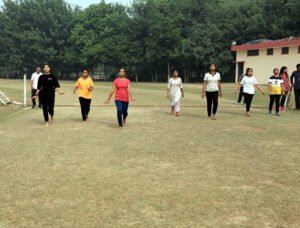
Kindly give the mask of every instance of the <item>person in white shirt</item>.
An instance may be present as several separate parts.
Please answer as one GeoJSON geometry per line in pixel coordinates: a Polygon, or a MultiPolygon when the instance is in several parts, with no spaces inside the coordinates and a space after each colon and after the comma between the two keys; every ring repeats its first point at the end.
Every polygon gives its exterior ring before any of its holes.
{"type": "Polygon", "coordinates": [[[208,118],[214,120],[216,120],[216,116],[218,105],[218,96],[222,97],[221,82],[221,78],[220,73],[216,72],[216,67],[215,63],[210,65],[210,70],[209,72],[205,74],[203,86],[202,97],[203,99],[205,95],[207,99],[207,108],[208,118]]]}
{"type": "Polygon", "coordinates": [[[246,72],[246,76],[242,79],[241,83],[240,83],[243,88],[244,97],[246,105],[246,116],[250,116],[250,111],[252,100],[254,96],[255,92],[255,88],[258,89],[264,96],[264,92],[258,87],[258,83],[256,79],[253,75],[253,69],[251,68],[247,68],[246,72]]]}
{"type": "Polygon", "coordinates": [[[183,86],[182,81],[177,70],[175,70],[173,74],[172,78],[170,78],[168,85],[167,94],[167,98],[171,99],[170,100],[171,106],[171,112],[173,115],[175,111],[177,117],[178,115],[179,117],[180,107],[180,101],[181,97],[184,97],[183,86]]]}
{"type": "MultiPolygon", "coordinates": [[[[35,71],[32,75],[31,80],[31,84],[32,100],[32,109],[34,109],[36,105],[36,100],[35,100],[36,98],[35,97],[37,90],[39,77],[42,75],[41,70],[41,69],[38,65],[35,69],[35,71]]],[[[40,97],[39,98],[39,108],[41,108],[41,104],[40,97]]]]}

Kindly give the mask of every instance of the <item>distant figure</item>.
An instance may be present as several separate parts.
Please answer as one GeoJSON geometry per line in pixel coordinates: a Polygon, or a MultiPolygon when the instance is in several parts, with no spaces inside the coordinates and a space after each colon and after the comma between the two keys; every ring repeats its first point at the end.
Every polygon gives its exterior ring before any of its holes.
{"type": "Polygon", "coordinates": [[[89,75],[89,73],[88,69],[84,69],[82,75],[82,77],[77,80],[73,93],[75,94],[76,90],[78,90],[79,102],[80,102],[82,118],[83,122],[86,122],[88,119],[88,115],[90,110],[90,106],[92,98],[92,93],[94,86],[93,81],[89,75]]]}
{"type": "Polygon", "coordinates": [[[218,96],[222,97],[221,82],[221,78],[220,74],[216,71],[216,67],[215,63],[210,65],[210,70],[209,72],[205,74],[203,86],[202,97],[203,99],[205,95],[207,99],[207,110],[208,118],[214,120],[216,120],[216,116],[218,105],[218,96]]]}
{"type": "Polygon", "coordinates": [[[272,110],[274,102],[275,100],[276,111],[276,115],[279,116],[280,116],[279,110],[281,94],[282,96],[284,89],[283,83],[284,83],[282,79],[279,75],[279,73],[280,73],[278,68],[275,68],[273,71],[274,75],[270,77],[269,81],[268,82],[268,88],[270,97],[269,110],[269,114],[272,114],[272,110]]]}
{"type": "Polygon", "coordinates": [[[253,69],[251,68],[247,68],[246,73],[246,75],[242,80],[240,84],[243,86],[243,92],[246,105],[246,116],[250,117],[250,111],[252,102],[255,92],[255,88],[257,88],[264,96],[264,92],[258,87],[258,83],[256,79],[253,75],[253,69]]]}
{"type": "Polygon", "coordinates": [[[286,101],[287,97],[291,90],[291,86],[287,67],[286,68],[285,66],[281,68],[279,76],[281,77],[283,81],[284,89],[281,98],[279,111],[283,111],[287,108],[286,107],[287,102],[286,101]]]}
{"type": "Polygon", "coordinates": [[[180,108],[180,101],[181,97],[184,97],[183,86],[182,81],[177,70],[175,70],[172,76],[172,78],[170,78],[168,85],[167,94],[167,98],[171,99],[170,100],[171,106],[171,113],[174,114],[174,111],[176,116],[179,116],[180,108]]]}
{"type": "Polygon", "coordinates": [[[51,68],[46,64],[44,67],[44,72],[40,77],[38,83],[38,88],[35,97],[38,97],[40,93],[41,97],[42,105],[44,118],[45,122],[45,126],[48,126],[49,120],[49,113],[51,118],[51,122],[53,122],[54,118],[54,114],[55,96],[55,91],[57,91],[59,95],[64,94],[59,91],[60,86],[59,83],[56,77],[50,72],[51,68]]]}
{"type": "MultiPolygon", "coordinates": [[[[242,101],[243,95],[243,86],[240,86],[240,84],[242,80],[245,76],[245,74],[241,74],[238,81],[239,93],[237,102],[239,105],[242,101]]],[[[242,102],[245,103],[245,101],[242,102]]]]}
{"type": "Polygon", "coordinates": [[[119,76],[118,78],[114,80],[112,88],[106,101],[105,100],[105,104],[109,104],[111,98],[115,93],[115,102],[117,109],[117,115],[119,127],[122,128],[126,123],[127,118],[128,116],[128,112],[129,100],[134,101],[131,89],[131,84],[130,80],[126,78],[125,68],[121,68],[119,72],[119,76]]]}
{"type": "Polygon", "coordinates": [[[297,64],[297,71],[294,71],[292,75],[291,76],[291,83],[294,88],[295,100],[296,109],[300,109],[300,64],[297,64]]]}
{"type": "MultiPolygon", "coordinates": [[[[42,75],[41,70],[41,69],[38,65],[35,69],[35,72],[32,74],[31,79],[31,86],[32,102],[32,109],[34,109],[36,105],[36,100],[35,95],[37,91],[39,77],[42,75]]],[[[38,97],[39,103],[39,108],[41,108],[41,101],[40,96],[38,97]]]]}

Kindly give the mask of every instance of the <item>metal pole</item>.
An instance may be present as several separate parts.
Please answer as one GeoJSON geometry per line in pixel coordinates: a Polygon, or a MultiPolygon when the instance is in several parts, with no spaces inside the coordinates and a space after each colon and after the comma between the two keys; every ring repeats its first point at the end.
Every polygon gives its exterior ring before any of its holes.
{"type": "Polygon", "coordinates": [[[27,85],[26,82],[27,84],[26,79],[26,73],[24,73],[24,107],[28,106],[27,105],[27,96],[26,98],[27,93],[26,89],[27,87],[27,85]]]}

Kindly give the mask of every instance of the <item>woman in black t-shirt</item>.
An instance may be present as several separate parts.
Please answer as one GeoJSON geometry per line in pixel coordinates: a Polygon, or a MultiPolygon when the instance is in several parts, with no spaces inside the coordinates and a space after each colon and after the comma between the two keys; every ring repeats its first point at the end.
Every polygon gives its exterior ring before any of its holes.
{"type": "Polygon", "coordinates": [[[58,81],[56,77],[52,74],[51,73],[51,69],[49,65],[45,65],[44,68],[44,72],[39,78],[38,82],[38,86],[36,95],[37,97],[40,93],[43,110],[44,119],[46,124],[46,126],[48,126],[49,120],[49,115],[47,114],[50,114],[51,119],[51,123],[53,121],[54,113],[55,96],[55,92],[57,91],[59,95],[64,94],[59,91],[60,86],[58,81]]]}

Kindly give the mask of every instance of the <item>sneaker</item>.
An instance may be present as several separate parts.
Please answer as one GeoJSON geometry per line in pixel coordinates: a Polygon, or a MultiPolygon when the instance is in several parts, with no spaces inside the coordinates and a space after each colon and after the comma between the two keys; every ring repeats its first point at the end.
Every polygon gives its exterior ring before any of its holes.
{"type": "Polygon", "coordinates": [[[278,112],[277,111],[276,116],[280,116],[280,113],[278,112]]]}
{"type": "Polygon", "coordinates": [[[269,110],[269,114],[271,115],[272,114],[272,110],[269,110]]]}

